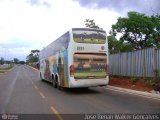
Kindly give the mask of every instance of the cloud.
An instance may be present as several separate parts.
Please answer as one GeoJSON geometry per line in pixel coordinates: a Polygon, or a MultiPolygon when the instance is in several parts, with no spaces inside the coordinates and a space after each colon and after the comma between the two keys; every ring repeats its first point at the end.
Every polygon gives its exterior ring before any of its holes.
{"type": "Polygon", "coordinates": [[[26,2],[30,3],[32,5],[40,5],[41,4],[39,0],[27,0],[26,2]]]}
{"type": "Polygon", "coordinates": [[[102,9],[107,8],[113,10],[117,12],[122,13],[129,11],[134,11],[132,10],[136,11],[141,12],[148,14],[153,14],[154,12],[152,11],[160,12],[160,0],[74,0],[72,1],[76,1],[83,7],[93,9],[102,9]]]}
{"type": "MultiPolygon", "coordinates": [[[[4,46],[9,50],[13,57],[19,55],[24,61],[26,57],[26,53],[30,54],[30,50],[34,49],[38,49],[40,50],[55,40],[64,33],[71,28],[81,27],[85,27],[85,25],[84,21],[87,19],[94,19],[97,25],[98,25],[108,32],[111,28],[111,25],[115,23],[120,14],[117,13],[113,11],[109,11],[109,10],[105,8],[103,9],[90,9],[82,7],[77,2],[73,2],[73,0],[65,0],[65,4],[63,0],[0,0],[0,45],[4,46]]],[[[1,53],[0,56],[1,58],[1,53]]]]}
{"type": "Polygon", "coordinates": [[[37,5],[38,6],[42,5],[40,6],[45,6],[49,8],[51,7],[51,5],[48,1],[42,0],[27,0],[26,2],[30,4],[32,6],[37,5]]]}

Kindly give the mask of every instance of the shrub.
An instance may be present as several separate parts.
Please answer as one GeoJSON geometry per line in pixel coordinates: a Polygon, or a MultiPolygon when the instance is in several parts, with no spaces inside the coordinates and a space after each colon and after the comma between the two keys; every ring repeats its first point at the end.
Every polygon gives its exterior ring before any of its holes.
{"type": "Polygon", "coordinates": [[[137,77],[131,77],[131,80],[133,84],[137,82],[138,80],[139,82],[139,78],[137,77]]]}

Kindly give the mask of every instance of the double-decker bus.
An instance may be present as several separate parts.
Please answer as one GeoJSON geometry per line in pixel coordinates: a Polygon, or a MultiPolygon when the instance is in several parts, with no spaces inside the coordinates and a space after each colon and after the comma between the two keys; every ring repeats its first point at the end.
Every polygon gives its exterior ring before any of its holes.
{"type": "Polygon", "coordinates": [[[41,80],[45,80],[50,82],[52,83],[54,87],[58,87],[58,88],[62,87],[71,88],[89,87],[96,86],[105,86],[107,85],[109,81],[108,66],[108,42],[106,38],[106,32],[103,30],[87,28],[72,28],[72,29],[68,31],[60,37],[54,41],[46,47],[40,51],[39,58],[40,63],[40,67],[39,71],[41,80]]]}

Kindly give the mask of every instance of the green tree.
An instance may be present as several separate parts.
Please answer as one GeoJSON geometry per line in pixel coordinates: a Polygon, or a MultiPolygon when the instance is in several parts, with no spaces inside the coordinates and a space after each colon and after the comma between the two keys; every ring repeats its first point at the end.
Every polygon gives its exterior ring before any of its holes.
{"type": "Polygon", "coordinates": [[[152,38],[152,42],[153,40],[155,45],[157,48],[160,48],[160,16],[158,13],[157,15],[151,16],[151,18],[155,25],[154,33],[152,38]]]}
{"type": "Polygon", "coordinates": [[[1,65],[5,64],[3,63],[5,62],[3,57],[1,57],[0,62],[1,65]]]}
{"type": "Polygon", "coordinates": [[[25,64],[25,61],[19,61],[19,64],[25,64]]]}
{"type": "Polygon", "coordinates": [[[14,61],[6,60],[5,63],[8,64],[12,64],[13,62],[14,61]]]}
{"type": "Polygon", "coordinates": [[[90,20],[91,19],[87,19],[83,22],[85,22],[85,26],[88,28],[92,28],[101,29],[103,28],[101,28],[97,25],[95,24],[94,19],[90,20]]]}
{"type": "Polygon", "coordinates": [[[112,29],[111,32],[113,35],[117,35],[117,33],[119,33],[121,34],[120,41],[126,45],[131,47],[130,50],[135,50],[142,49],[148,47],[158,46],[159,43],[160,42],[155,39],[155,35],[156,37],[159,30],[158,30],[160,23],[158,19],[159,18],[154,16],[150,17],[145,15],[137,12],[128,12],[128,17],[126,18],[118,18],[118,20],[116,24],[112,25],[112,29]]]}
{"type": "Polygon", "coordinates": [[[15,64],[18,64],[19,60],[20,59],[14,58],[13,61],[15,64]]]}
{"type": "Polygon", "coordinates": [[[116,39],[115,36],[111,35],[109,36],[107,36],[108,42],[108,46],[110,54],[118,53],[121,52],[125,52],[133,50],[132,49],[132,45],[127,43],[124,43],[116,39]]]}
{"type": "Polygon", "coordinates": [[[41,51],[37,50],[31,50],[30,54],[26,57],[26,61],[29,63],[31,63],[38,62],[39,58],[39,52],[41,51]]]}

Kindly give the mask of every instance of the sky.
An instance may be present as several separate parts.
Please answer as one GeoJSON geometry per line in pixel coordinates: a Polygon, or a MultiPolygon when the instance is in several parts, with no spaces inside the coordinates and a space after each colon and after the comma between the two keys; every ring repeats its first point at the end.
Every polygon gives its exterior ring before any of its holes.
{"type": "Polygon", "coordinates": [[[36,49],[42,49],[60,36],[67,31],[72,28],[76,28],[85,27],[85,19],[94,19],[95,23],[100,27],[104,29],[108,34],[111,29],[111,26],[117,22],[117,17],[126,17],[128,11],[136,11],[141,13],[145,13],[147,15],[151,15],[156,13],[160,13],[160,0],[0,0],[0,56],[7,60],[12,60],[13,58],[17,58],[20,60],[26,60],[26,56],[29,55],[30,51],[36,49]]]}

